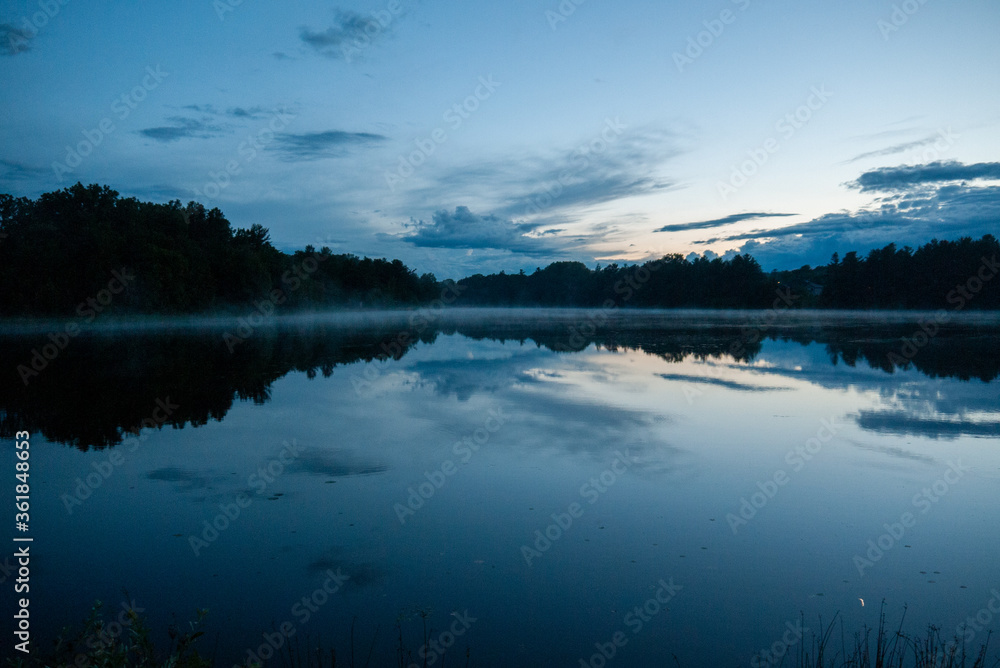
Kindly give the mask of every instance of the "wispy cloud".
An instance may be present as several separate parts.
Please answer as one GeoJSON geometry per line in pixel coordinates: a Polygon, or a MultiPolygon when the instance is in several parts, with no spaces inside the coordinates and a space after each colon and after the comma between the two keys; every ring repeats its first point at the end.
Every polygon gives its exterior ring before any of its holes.
{"type": "Polygon", "coordinates": [[[210,138],[218,135],[221,129],[219,126],[213,125],[200,120],[186,117],[174,117],[166,119],[172,123],[171,125],[147,128],[139,131],[141,135],[159,142],[166,143],[188,138],[210,138]]]}
{"type": "Polygon", "coordinates": [[[943,162],[939,161],[923,165],[889,167],[877,169],[866,172],[849,185],[864,192],[888,192],[912,189],[923,185],[956,181],[967,181],[983,179],[1000,179],[1000,162],[982,163],[968,165],[955,161],[943,162]]]}
{"type": "Polygon", "coordinates": [[[895,144],[884,148],[859,154],[844,163],[849,164],[870,158],[894,155],[933,144],[940,140],[940,135],[931,135],[922,139],[895,144]]]}
{"type": "Polygon", "coordinates": [[[269,111],[261,106],[248,107],[250,108],[240,107],[234,107],[227,110],[227,114],[233,117],[243,119],[257,119],[265,117],[269,111]]]}
{"type": "Polygon", "coordinates": [[[347,154],[351,149],[377,144],[386,140],[385,136],[378,134],[362,132],[349,132],[338,130],[296,134],[284,133],[276,136],[274,149],[282,154],[283,159],[291,161],[302,160],[315,160],[327,158],[340,157],[347,154]]]}
{"type": "Polygon", "coordinates": [[[0,159],[0,178],[7,180],[22,180],[38,178],[51,174],[51,170],[38,167],[33,167],[19,162],[2,159],[0,159]]]}
{"type": "Polygon", "coordinates": [[[499,216],[519,220],[529,219],[545,226],[567,225],[577,220],[582,212],[607,202],[648,195],[679,187],[676,181],[661,174],[664,164],[683,152],[684,139],[674,132],[648,128],[628,129],[604,143],[599,124],[594,135],[602,141],[583,136],[577,144],[545,152],[510,154],[447,165],[442,169],[425,168],[417,185],[406,190],[404,206],[415,208],[439,208],[443,192],[453,201],[474,202],[477,208],[488,210],[499,216]],[[602,149],[596,152],[590,149],[592,141],[602,149]]]}
{"type": "Polygon", "coordinates": [[[349,11],[338,11],[333,25],[325,30],[321,31],[315,31],[305,27],[300,30],[300,38],[305,44],[324,56],[337,59],[348,59],[348,54],[356,49],[356,44],[360,43],[367,44],[372,40],[384,34],[385,28],[372,17],[349,11]]]}
{"type": "Polygon", "coordinates": [[[687,223],[665,225],[654,232],[678,232],[692,230],[708,229],[726,226],[749,220],[774,217],[783,217],[797,215],[792,213],[745,213],[741,214],[736,214],[717,219],[706,221],[687,223]]]}

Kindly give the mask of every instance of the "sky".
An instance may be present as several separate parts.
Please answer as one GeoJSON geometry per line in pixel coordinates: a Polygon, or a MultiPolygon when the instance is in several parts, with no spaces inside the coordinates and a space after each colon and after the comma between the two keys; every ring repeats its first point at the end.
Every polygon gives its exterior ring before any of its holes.
{"type": "Polygon", "coordinates": [[[193,201],[221,209],[236,228],[263,224],[283,251],[313,245],[362,256],[399,258],[416,270],[447,278],[544,266],[552,261],[636,262],[668,255],[751,253],[767,270],[828,263],[832,253],[995,233],[1000,229],[1000,4],[993,0],[846,0],[836,3],[747,0],[649,2],[642,0],[509,0],[503,3],[436,3],[419,0],[359,0],[345,4],[307,1],[193,0],[85,3],[80,0],[0,0],[0,193],[31,197],[79,183],[108,185],[122,194],[154,202],[193,201]]]}

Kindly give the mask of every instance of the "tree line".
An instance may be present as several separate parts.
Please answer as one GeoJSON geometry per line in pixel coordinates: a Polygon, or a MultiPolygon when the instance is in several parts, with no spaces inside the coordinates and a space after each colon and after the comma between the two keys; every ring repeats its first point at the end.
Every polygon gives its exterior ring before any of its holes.
{"type": "Polygon", "coordinates": [[[268,297],[280,289],[280,302],[290,308],[337,304],[358,307],[414,304],[428,302],[438,294],[438,282],[432,274],[418,276],[399,260],[369,259],[310,247],[288,254],[273,247],[266,227],[234,228],[221,211],[193,202],[184,207],[177,200],[162,205],[123,197],[109,187],[77,185],[33,199],[0,196],[0,316],[78,315],[89,320],[98,312],[137,313],[197,313],[246,304],[268,297]]]}
{"type": "MultiPolygon", "coordinates": [[[[431,303],[447,285],[428,272],[421,276],[398,260],[362,258],[311,246],[288,254],[273,247],[266,227],[234,228],[219,209],[177,201],[159,204],[124,198],[106,186],[79,184],[32,199],[0,195],[0,308],[0,316],[77,315],[91,320],[98,312],[175,314],[211,312],[268,300],[284,309],[398,307],[431,303]]],[[[853,251],[820,266],[766,273],[748,253],[728,258],[684,257],[676,253],[637,265],[613,263],[591,269],[581,262],[559,261],[529,273],[476,274],[459,280],[459,305],[574,307],[719,308],[771,308],[778,295],[795,307],[879,309],[1000,309],[1000,280],[995,281],[1000,244],[992,234],[978,239],[934,240],[916,249],[891,244],[862,256],[853,251]]]]}

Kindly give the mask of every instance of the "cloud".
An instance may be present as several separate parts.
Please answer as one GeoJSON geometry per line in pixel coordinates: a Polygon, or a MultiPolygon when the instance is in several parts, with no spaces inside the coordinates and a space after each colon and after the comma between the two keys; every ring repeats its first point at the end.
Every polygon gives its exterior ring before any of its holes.
{"type": "Polygon", "coordinates": [[[964,436],[996,439],[1000,434],[1000,422],[942,419],[915,417],[908,411],[861,411],[855,421],[861,429],[889,434],[919,436],[925,438],[949,440],[964,436]]]}
{"type": "Polygon", "coordinates": [[[722,218],[699,222],[666,225],[654,231],[657,232],[677,232],[690,230],[707,229],[725,226],[748,220],[753,220],[763,218],[792,216],[798,214],[786,213],[746,213],[732,215],[722,218]]]}
{"type": "Polygon", "coordinates": [[[29,51],[31,47],[29,41],[33,35],[30,35],[24,31],[13,26],[10,24],[4,23],[0,25],[0,55],[7,56],[14,56],[29,51]]]}
{"type": "Polygon", "coordinates": [[[901,153],[924,146],[932,144],[939,140],[939,135],[931,135],[922,139],[897,144],[881,149],[860,154],[849,160],[845,164],[854,163],[869,158],[893,155],[901,153]]]}
{"type": "Polygon", "coordinates": [[[166,143],[188,138],[208,138],[217,136],[221,128],[217,126],[208,124],[200,120],[184,117],[173,117],[168,119],[173,125],[148,128],[138,131],[145,137],[161,142],[166,143]]]}
{"type": "Polygon", "coordinates": [[[226,113],[231,116],[238,118],[249,119],[257,119],[265,117],[267,110],[259,106],[249,107],[251,108],[237,107],[228,109],[226,113]]]}
{"type": "Polygon", "coordinates": [[[701,384],[708,384],[738,391],[759,392],[789,391],[791,388],[762,386],[717,378],[711,378],[687,374],[681,374],[659,373],[658,376],[670,381],[701,384]]]}
{"type": "Polygon", "coordinates": [[[855,181],[849,185],[864,192],[890,192],[910,189],[924,185],[957,181],[965,181],[985,179],[1000,179],[1000,162],[982,163],[968,165],[955,161],[944,162],[940,161],[922,165],[878,168],[864,173],[855,181]]]}
{"type": "Polygon", "coordinates": [[[362,132],[348,132],[337,130],[297,134],[284,133],[276,136],[274,148],[283,154],[283,158],[290,161],[301,160],[315,160],[334,157],[340,157],[346,154],[351,148],[374,144],[384,141],[388,138],[382,135],[362,132]]]}
{"type": "Polygon", "coordinates": [[[304,27],[300,31],[300,39],[307,45],[322,55],[337,59],[351,60],[351,55],[370,43],[385,32],[386,28],[372,17],[349,11],[338,11],[334,25],[323,31],[314,31],[304,27]]]}
{"type": "Polygon", "coordinates": [[[559,251],[560,242],[558,237],[543,238],[528,236],[537,226],[527,223],[520,223],[495,215],[482,215],[474,213],[466,206],[458,206],[453,213],[443,210],[435,213],[430,222],[414,221],[409,225],[414,231],[400,238],[418,247],[460,249],[489,249],[506,250],[533,255],[547,254],[559,251]]]}
{"type": "Polygon", "coordinates": [[[543,152],[509,154],[450,165],[438,171],[428,165],[420,173],[421,180],[405,191],[404,210],[440,208],[443,192],[453,201],[473,202],[478,209],[486,209],[501,217],[537,222],[539,226],[564,227],[580,218],[584,211],[608,202],[649,195],[679,187],[678,182],[659,174],[664,163],[683,152],[681,135],[675,132],[648,128],[631,128],[609,119],[603,126],[597,125],[592,136],[584,136],[574,145],[543,152]]]}
{"type": "Polygon", "coordinates": [[[47,174],[52,173],[49,169],[34,167],[19,162],[0,159],[0,179],[9,180],[25,180],[29,179],[40,178],[47,174]]]}
{"type": "Polygon", "coordinates": [[[919,190],[878,200],[872,209],[823,215],[810,221],[772,230],[758,230],[726,237],[720,241],[742,240],[746,242],[738,251],[752,254],[765,268],[773,268],[825,263],[833,253],[854,250],[864,253],[891,243],[916,247],[936,238],[978,237],[988,233],[996,234],[996,221],[1000,219],[1000,186],[973,187],[958,185],[947,185],[919,190]]]}

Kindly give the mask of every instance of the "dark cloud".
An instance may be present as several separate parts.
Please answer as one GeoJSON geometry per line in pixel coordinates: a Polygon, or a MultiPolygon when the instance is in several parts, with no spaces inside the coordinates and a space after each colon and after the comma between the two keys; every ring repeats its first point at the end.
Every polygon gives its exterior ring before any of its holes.
{"type": "Polygon", "coordinates": [[[730,235],[721,235],[694,243],[744,242],[737,250],[754,256],[766,269],[794,267],[827,262],[833,253],[854,250],[861,253],[893,243],[917,247],[935,238],[947,239],[996,233],[996,221],[1000,219],[1000,185],[970,185],[974,179],[1000,178],[1000,163],[983,163],[972,165],[939,162],[916,167],[902,166],[865,172],[854,184],[866,191],[879,190],[885,192],[867,208],[827,214],[809,221],[772,229],[757,229],[730,235]]]}
{"type": "Polygon", "coordinates": [[[659,373],[658,376],[669,381],[673,381],[697,384],[707,384],[726,388],[739,391],[756,392],[764,392],[787,391],[791,388],[763,386],[716,378],[706,377],[696,375],[659,373]]]}
{"type": "Polygon", "coordinates": [[[924,185],[957,181],[966,181],[982,179],[1000,179],[1000,162],[982,163],[968,165],[955,161],[944,162],[940,161],[922,165],[890,167],[882,168],[866,172],[849,185],[864,192],[893,192],[910,189],[924,185]]]}
{"type": "Polygon", "coordinates": [[[725,226],[748,220],[773,217],[783,217],[797,215],[790,213],[746,213],[732,215],[722,218],[699,222],[666,225],[654,231],[657,232],[677,232],[690,230],[707,229],[725,226]]]}
{"type": "Polygon", "coordinates": [[[7,56],[14,56],[29,51],[31,47],[29,41],[33,36],[20,29],[10,24],[4,23],[0,25],[0,55],[7,56]]]}
{"type": "Polygon", "coordinates": [[[221,128],[196,119],[184,117],[173,117],[168,119],[173,125],[148,128],[138,131],[144,136],[153,140],[166,143],[188,138],[208,138],[217,136],[221,128]]]}
{"type": "Polygon", "coordinates": [[[237,107],[228,109],[226,113],[231,116],[244,119],[258,119],[266,116],[267,110],[260,106],[250,107],[251,108],[237,107]]]}
{"type": "Polygon", "coordinates": [[[19,162],[0,159],[0,179],[9,180],[19,180],[39,178],[49,173],[51,173],[49,169],[34,167],[19,162]]]}
{"type": "Polygon", "coordinates": [[[322,31],[314,31],[304,27],[300,31],[300,38],[305,44],[324,56],[350,61],[353,54],[382,35],[387,30],[371,16],[367,16],[348,11],[338,11],[334,25],[322,31]]]}
{"type": "Polygon", "coordinates": [[[1000,437],[1000,422],[976,422],[965,420],[959,420],[913,417],[908,411],[861,411],[856,420],[859,427],[868,431],[901,435],[910,435],[936,439],[953,439],[963,436],[994,438],[1000,437]]]}
{"type": "Polygon", "coordinates": [[[375,144],[387,140],[385,136],[377,134],[361,132],[348,132],[336,130],[297,134],[280,134],[276,136],[274,149],[281,153],[284,159],[292,161],[299,160],[313,160],[343,156],[352,148],[375,144]]]}
{"type": "Polygon", "coordinates": [[[536,228],[533,224],[519,223],[493,214],[483,215],[473,213],[468,207],[458,206],[453,213],[448,211],[437,211],[430,222],[414,221],[408,225],[414,230],[400,238],[418,247],[461,249],[492,249],[507,250],[529,254],[548,254],[558,250],[558,238],[543,239],[526,236],[536,228]]]}
{"type": "Polygon", "coordinates": [[[335,478],[382,473],[388,469],[385,465],[371,461],[363,461],[352,452],[341,450],[310,449],[298,456],[295,461],[286,467],[289,472],[300,473],[335,478]]]}
{"type": "Polygon", "coordinates": [[[208,488],[214,480],[218,480],[219,476],[211,477],[193,470],[171,467],[167,467],[146,472],[145,477],[150,480],[173,483],[179,491],[189,491],[202,490],[208,488]]]}

